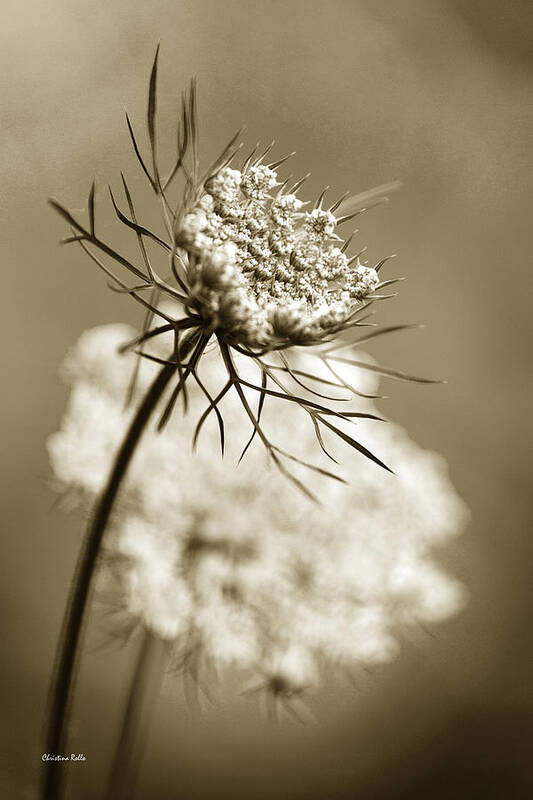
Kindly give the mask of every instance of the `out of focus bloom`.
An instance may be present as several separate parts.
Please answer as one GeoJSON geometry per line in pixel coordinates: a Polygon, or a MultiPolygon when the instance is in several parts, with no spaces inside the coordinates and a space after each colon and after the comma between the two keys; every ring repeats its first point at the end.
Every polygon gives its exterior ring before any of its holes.
{"type": "MultiPolygon", "coordinates": [[[[244,465],[225,464],[216,452],[218,427],[205,424],[196,456],[190,453],[196,411],[205,397],[198,385],[189,393],[190,414],[171,423],[160,433],[149,429],[135,454],[105,541],[107,582],[120,588],[120,605],[128,616],[172,643],[176,663],[240,668],[277,697],[289,699],[316,685],[325,665],[346,667],[390,661],[398,651],[398,632],[406,626],[443,620],[458,610],[464,601],[463,586],[445,574],[432,558],[432,547],[444,544],[462,530],[467,513],[448,478],[444,460],[417,447],[397,425],[360,420],[360,436],[367,446],[385,447],[396,476],[354,456],[349,462],[351,485],[322,480],[317,472],[305,475],[322,502],[317,508],[266,465],[262,447],[251,447],[244,465]]],[[[59,431],[51,436],[47,445],[55,477],[81,502],[89,504],[104,485],[115,451],[134,412],[123,407],[134,355],[117,356],[117,348],[136,335],[124,325],[110,325],[85,332],[66,360],[63,374],[72,386],[69,404],[59,431]]],[[[273,430],[279,439],[299,443],[299,457],[305,461],[317,446],[296,403],[282,415],[265,413],[264,428],[273,430]]],[[[238,397],[226,394],[224,415],[233,448],[241,444],[243,409],[238,397]]],[[[373,374],[341,363],[342,378],[372,395],[377,387],[373,374]]],[[[223,368],[214,353],[204,357],[206,387],[223,368]]],[[[147,359],[141,366],[136,392],[141,393],[158,367],[147,359]]],[[[307,355],[302,355],[297,365],[305,372],[307,355]]],[[[229,461],[240,451],[230,448],[229,461]]]]}

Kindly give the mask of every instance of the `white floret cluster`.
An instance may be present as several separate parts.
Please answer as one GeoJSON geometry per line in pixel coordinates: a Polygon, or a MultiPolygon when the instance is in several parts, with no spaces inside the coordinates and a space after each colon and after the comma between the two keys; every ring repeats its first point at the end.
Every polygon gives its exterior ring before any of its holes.
{"type": "Polygon", "coordinates": [[[283,186],[275,193],[280,184],[273,169],[259,163],[240,170],[224,167],[206,182],[203,193],[181,221],[177,241],[188,254],[195,276],[191,289],[193,306],[212,327],[221,331],[230,339],[250,347],[266,347],[276,343],[309,344],[338,329],[353,311],[355,306],[377,288],[380,280],[375,269],[361,264],[358,258],[349,258],[339,245],[342,241],[336,232],[337,219],[332,212],[319,206],[308,212],[303,210],[305,204],[283,186]]]}
{"type": "MultiPolygon", "coordinates": [[[[239,402],[227,395],[224,415],[230,451],[222,462],[218,450],[216,424],[206,426],[197,455],[191,455],[191,431],[206,399],[192,387],[188,416],[175,415],[162,433],[149,429],[137,450],[105,544],[120,590],[122,607],[130,617],[173,643],[177,659],[194,647],[199,658],[219,669],[233,666],[246,670],[280,698],[294,697],[317,684],[324,664],[349,666],[390,661],[397,652],[400,628],[444,619],[458,610],[464,599],[463,586],[443,572],[432,557],[432,548],[450,540],[465,525],[466,511],[448,478],[442,458],[418,448],[397,425],[362,421],[359,435],[367,446],[385,447],[396,476],[357,457],[347,461],[351,482],[348,487],[308,472],[304,473],[323,503],[315,507],[274,469],[267,469],[263,447],[251,447],[239,468],[232,461],[231,442],[240,450],[246,437],[239,402]]],[[[124,410],[124,397],[134,355],[116,356],[117,347],[136,333],[122,325],[109,325],[85,332],[66,360],[64,374],[73,387],[60,430],[49,438],[48,449],[53,471],[64,487],[76,490],[76,496],[91,502],[104,484],[115,452],[133,412],[124,410]]],[[[315,454],[315,440],[298,408],[269,418],[265,407],[265,422],[278,440],[301,441],[301,455],[315,454]]],[[[375,391],[374,376],[347,366],[344,377],[368,392],[375,391]]],[[[142,364],[139,388],[142,392],[156,368],[150,361],[142,364]]],[[[218,359],[205,356],[205,371],[216,378],[218,359]]]]}

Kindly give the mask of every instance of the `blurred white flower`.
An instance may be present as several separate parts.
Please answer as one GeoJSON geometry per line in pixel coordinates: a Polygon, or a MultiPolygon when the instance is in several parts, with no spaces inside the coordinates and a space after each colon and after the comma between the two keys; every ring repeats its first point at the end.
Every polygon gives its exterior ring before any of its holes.
{"type": "Polygon", "coordinates": [[[78,488],[90,493],[97,493],[102,489],[110,468],[111,457],[118,447],[124,429],[125,421],[121,408],[107,392],[104,387],[100,389],[92,384],[78,379],[73,386],[66,413],[64,417],[61,431],[51,435],[48,440],[48,451],[52,467],[57,478],[67,486],[78,488]]]}
{"type": "MultiPolygon", "coordinates": [[[[124,609],[158,635],[173,642],[177,658],[195,644],[203,659],[221,669],[232,665],[249,670],[276,695],[289,697],[317,684],[320,664],[378,663],[391,660],[398,650],[397,635],[400,627],[441,620],[457,611],[465,599],[463,587],[443,572],[432,558],[431,547],[442,544],[461,531],[468,516],[464,505],[450,484],[444,459],[417,447],[397,425],[358,419],[359,440],[387,452],[395,476],[351,452],[344,461],[351,484],[346,486],[306,470],[304,478],[322,502],[317,507],[267,464],[264,449],[252,446],[240,466],[233,463],[242,445],[243,407],[229,392],[223,401],[228,449],[224,463],[219,454],[215,415],[205,425],[197,454],[191,455],[192,432],[207,399],[198,386],[191,385],[188,416],[175,415],[162,433],[149,428],[136,452],[105,543],[117,571],[124,609]]],[[[102,488],[115,451],[134,412],[122,408],[135,355],[117,355],[118,346],[135,334],[125,326],[109,325],[85,332],[67,358],[63,373],[73,388],[60,431],[50,437],[48,446],[53,472],[65,487],[75,487],[90,500],[102,488]]],[[[281,441],[299,446],[298,456],[307,460],[317,447],[301,408],[296,405],[270,414],[267,402],[262,419],[281,441]]],[[[369,396],[375,393],[378,379],[370,372],[339,363],[337,374],[369,396]]],[[[203,386],[216,385],[222,367],[218,358],[206,355],[203,360],[203,386]]],[[[156,367],[144,361],[140,389],[156,367]]],[[[245,357],[240,369],[245,379],[254,369],[245,357]]],[[[309,355],[296,356],[303,372],[309,355]]],[[[372,411],[370,399],[362,407],[372,411]]]]}

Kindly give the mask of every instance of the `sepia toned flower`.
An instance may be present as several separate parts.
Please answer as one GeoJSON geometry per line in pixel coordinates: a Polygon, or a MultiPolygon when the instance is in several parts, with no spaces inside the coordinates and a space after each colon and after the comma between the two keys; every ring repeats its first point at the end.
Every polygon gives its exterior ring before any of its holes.
{"type": "MultiPolygon", "coordinates": [[[[111,188],[110,195],[114,213],[137,240],[139,261],[131,258],[100,237],[95,214],[96,188],[94,182],[88,197],[88,225],[80,222],[56,200],[50,202],[68,223],[72,234],[63,241],[78,243],[111,280],[114,289],[129,296],[147,310],[143,331],[128,344],[141,360],[151,358],[144,345],[170,333],[171,345],[156,358],[174,384],[160,418],[160,428],[166,426],[178,399],[197,378],[198,368],[207,350],[215,343],[223,366],[219,383],[206,398],[206,414],[220,416],[219,402],[231,391],[241,402],[249,424],[281,472],[305,491],[304,485],[294,477],[292,455],[265,436],[261,419],[266,401],[298,405],[304,410],[320,448],[323,435],[333,433],[344,443],[386,469],[385,462],[343,429],[342,422],[355,416],[328,403],[325,387],[335,384],[330,375],[316,379],[323,366],[335,369],[342,360],[337,351],[345,345],[344,335],[367,325],[375,303],[389,296],[378,293],[396,279],[381,280],[379,273],[387,258],[372,266],[361,262],[359,253],[349,254],[354,235],[343,235],[344,224],[365,210],[357,200],[346,214],[346,194],[327,206],[324,189],[312,205],[297,197],[308,175],[294,182],[278,173],[290,156],[270,161],[271,144],[261,152],[257,145],[248,156],[239,162],[239,131],[203,175],[200,171],[195,82],[184,96],[177,133],[177,153],[173,164],[164,178],[158,151],[157,78],[158,58],[156,53],[150,80],[147,115],[150,160],[143,158],[128,116],[127,123],[135,153],[157,201],[164,230],[162,234],[140,223],[126,178],[121,178],[128,211],[121,210],[111,188]],[[306,349],[314,356],[305,376],[313,385],[313,400],[297,391],[303,377],[294,372],[294,348],[306,349]],[[242,379],[243,355],[255,365],[256,382],[250,383],[242,379]],[[172,311],[163,311],[162,299],[172,304],[172,311]],[[275,364],[265,359],[275,355],[275,364]]],[[[432,383],[396,371],[382,370],[393,377],[432,383]]],[[[408,326],[387,327],[360,340],[408,326]]],[[[130,388],[130,400],[139,371],[137,366],[130,388]]],[[[340,479],[334,472],[322,469],[319,474],[340,479]]],[[[359,391],[340,382],[335,388],[359,391]]]]}
{"type": "MultiPolygon", "coordinates": [[[[175,660],[185,668],[191,658],[221,671],[232,666],[245,670],[256,686],[288,700],[317,685],[326,665],[345,667],[391,661],[398,651],[398,633],[406,627],[438,622],[454,613],[464,601],[464,588],[437,565],[431,550],[459,533],[466,519],[466,509],[450,483],[443,459],[416,446],[398,426],[361,422],[361,437],[368,446],[385,446],[398,475],[366,466],[354,456],[350,461],[351,485],[322,481],[317,473],[307,477],[322,503],[312,511],[303,493],[294,492],[276,470],[266,470],[263,448],[250,448],[245,469],[226,462],[238,457],[244,410],[238,398],[226,395],[224,412],[230,443],[224,461],[217,452],[217,428],[207,426],[194,457],[190,445],[203,392],[196,386],[189,392],[187,417],[171,421],[164,431],[148,430],[135,454],[104,543],[110,585],[120,587],[120,606],[129,616],[171,643],[175,660]]],[[[85,332],[68,356],[62,373],[71,386],[71,396],[60,430],[49,438],[48,447],[53,471],[65,488],[77,488],[77,497],[92,500],[109,472],[114,442],[121,438],[134,412],[123,403],[135,357],[130,351],[118,356],[119,346],[135,335],[127,326],[108,325],[85,332]]],[[[282,441],[290,439],[298,444],[298,455],[304,462],[316,445],[297,404],[283,415],[271,414],[263,423],[282,441]]],[[[377,392],[376,374],[341,364],[342,380],[360,384],[368,395],[377,392]]],[[[222,368],[215,352],[204,359],[205,380],[214,380],[222,368]]],[[[138,393],[158,368],[155,362],[145,359],[139,376],[138,393]]]]}
{"type": "MultiPolygon", "coordinates": [[[[110,288],[144,307],[144,321],[140,333],[117,327],[87,332],[65,362],[64,375],[73,388],[61,430],[49,439],[49,453],[56,480],[69,491],[71,502],[93,507],[63,625],[51,694],[45,750],[58,753],[66,739],[69,708],[84,621],[94,575],[104,553],[112,588],[120,585],[120,606],[153,642],[169,641],[176,664],[197,673],[201,665],[247,669],[274,698],[293,699],[316,683],[323,663],[346,665],[390,660],[397,648],[396,627],[448,615],[460,604],[461,590],[432,563],[429,542],[460,526],[461,508],[438,462],[426,457],[427,476],[417,474],[418,451],[396,427],[379,431],[383,420],[368,401],[376,397],[375,375],[434,383],[377,365],[355,349],[374,337],[414,326],[396,325],[378,328],[369,320],[378,301],[393,296],[379,292],[398,279],[380,279],[387,257],[370,266],[350,251],[355,232],[345,237],[343,225],[365,210],[361,197],[325,202],[326,189],[312,202],[298,198],[307,176],[294,182],[279,172],[288,157],[269,161],[272,145],[239,161],[240,130],[205,172],[200,170],[195,80],[183,96],[175,140],[177,152],[168,170],[163,170],[158,131],[158,48],[150,77],[147,108],[148,158],[141,151],[128,115],[126,119],[134,151],[154,198],[160,223],[142,224],[126,177],[121,174],[124,209],[109,186],[113,214],[136,242],[135,256],[100,235],[111,228],[96,215],[96,186],[94,180],[87,200],[87,222],[81,222],[56,200],[49,201],[71,229],[63,243],[77,243],[107,277],[110,288]],[[392,475],[395,455],[402,467],[405,459],[422,485],[429,475],[440,513],[424,515],[430,492],[415,509],[418,494],[392,475]],[[228,469],[215,454],[217,438],[222,454],[247,456],[246,468],[228,469]],[[330,465],[339,463],[343,445],[349,448],[350,486],[330,465]],[[387,464],[373,452],[375,447],[387,450],[387,464]],[[160,413],[156,432],[148,426],[155,412],[160,413]],[[172,413],[182,400],[186,419],[172,413]],[[316,500],[318,512],[309,515],[308,499],[316,500]],[[265,474],[264,452],[275,469],[265,474]]],[[[57,797],[62,776],[48,765],[42,797],[57,797]]],[[[117,752],[113,782],[120,784],[122,752],[117,752]]],[[[118,751],[127,747],[127,730],[118,751]]]]}

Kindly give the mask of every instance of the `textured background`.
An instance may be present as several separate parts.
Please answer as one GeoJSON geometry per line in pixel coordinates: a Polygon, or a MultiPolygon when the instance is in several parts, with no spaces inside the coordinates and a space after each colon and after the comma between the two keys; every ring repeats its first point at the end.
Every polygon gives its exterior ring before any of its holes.
{"type": "MultiPolygon", "coordinates": [[[[399,298],[382,313],[385,320],[427,322],[427,330],[391,338],[372,351],[388,364],[448,378],[443,388],[391,384],[385,413],[405,425],[416,441],[447,456],[455,484],[474,512],[469,532],[442,555],[442,562],[468,585],[471,600],[462,615],[405,645],[396,663],[362,676],[358,687],[328,686],[313,702],[319,725],[271,727],[252,704],[226,690],[204,714],[188,709],[178,682],[164,694],[154,721],[138,798],[197,800],[217,796],[294,800],[336,798],[524,798],[533,796],[533,777],[528,763],[533,743],[533,649],[530,628],[533,547],[530,526],[530,414],[532,395],[526,360],[532,325],[527,296],[531,283],[526,241],[531,227],[527,100],[531,87],[531,7],[528,2],[484,0],[150,0],[25,0],[4,0],[0,31],[2,259],[3,388],[1,489],[3,493],[2,604],[5,614],[0,668],[2,797],[32,799],[40,760],[39,733],[55,641],[82,532],[81,519],[54,510],[44,443],[57,427],[67,396],[55,373],[65,351],[83,329],[111,320],[137,321],[131,304],[106,290],[104,281],[78,251],[57,247],[65,228],[44,203],[50,193],[81,211],[94,173],[105,183],[126,168],[137,191],[142,181],[129,152],[122,110],[124,105],[142,122],[147,78],[156,41],[161,40],[162,112],[171,114],[175,95],[193,72],[199,76],[202,147],[209,158],[243,121],[248,123],[247,141],[278,139],[280,154],[296,148],[295,171],[313,170],[312,190],[327,183],[339,191],[360,191],[396,178],[405,185],[388,207],[370,212],[359,225],[371,259],[397,251],[395,270],[408,278],[399,298]]],[[[85,753],[88,762],[72,766],[73,799],[98,798],[131,652],[87,653],[73,735],[73,751],[85,753]]]]}

